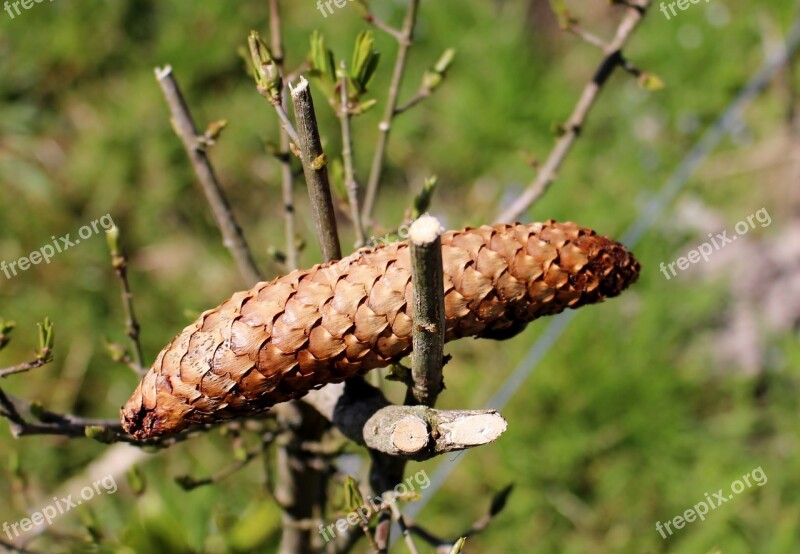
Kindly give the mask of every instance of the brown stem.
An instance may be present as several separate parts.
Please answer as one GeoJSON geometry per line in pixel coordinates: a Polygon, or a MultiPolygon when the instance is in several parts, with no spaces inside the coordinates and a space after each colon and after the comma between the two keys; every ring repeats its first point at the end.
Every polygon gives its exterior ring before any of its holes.
{"type": "Polygon", "coordinates": [[[35,360],[16,365],[8,368],[0,369],[0,379],[5,378],[11,375],[22,373],[41,367],[49,363],[52,360],[39,357],[35,360]]]}
{"type": "Polygon", "coordinates": [[[429,215],[423,215],[412,224],[409,230],[410,252],[412,263],[413,304],[412,317],[413,321],[412,336],[413,353],[412,358],[412,372],[413,386],[409,389],[406,404],[419,404],[432,407],[443,387],[442,367],[445,336],[445,313],[441,237],[442,227],[437,219],[429,215]]]}
{"type": "Polygon", "coordinates": [[[250,250],[219,182],[204,148],[200,145],[196,128],[187,104],[173,75],[172,68],[168,65],[162,68],[156,68],[155,72],[156,78],[162,89],[171,113],[174,129],[181,139],[197,176],[205,196],[210,206],[223,237],[224,244],[235,260],[239,270],[246,282],[251,285],[262,280],[261,274],[256,265],[250,250]]]}
{"type": "Polygon", "coordinates": [[[132,345],[133,359],[128,359],[127,363],[139,376],[143,376],[146,372],[140,339],[140,326],[136,317],[133,304],[133,295],[129,283],[127,275],[128,264],[127,259],[118,248],[116,244],[116,235],[114,241],[111,252],[112,262],[112,266],[118,278],[120,284],[122,304],[125,314],[126,333],[132,345]]]}
{"type": "MultiPolygon", "coordinates": [[[[298,266],[298,252],[296,240],[295,211],[293,193],[293,174],[292,169],[289,136],[285,128],[281,127],[280,136],[280,155],[283,211],[286,240],[285,248],[286,254],[286,264],[289,270],[295,270],[298,266]]],[[[280,6],[278,0],[270,0],[270,34],[272,54],[281,76],[285,77],[285,60],[283,48],[280,6]]],[[[287,106],[287,101],[284,94],[281,94],[284,112],[287,106]]]]}
{"type": "Polygon", "coordinates": [[[301,77],[300,83],[292,91],[292,97],[298,129],[299,140],[298,145],[301,151],[304,173],[308,188],[316,230],[324,261],[338,260],[342,257],[327,170],[327,159],[322,148],[309,84],[307,80],[301,77]]]}
{"type": "Polygon", "coordinates": [[[356,235],[356,247],[358,248],[364,245],[366,240],[360,211],[358,195],[358,184],[355,177],[353,146],[351,130],[351,113],[349,109],[346,69],[345,63],[342,61],[342,76],[340,82],[340,93],[341,107],[338,114],[342,131],[342,155],[343,159],[345,183],[351,215],[356,235]]]}
{"type": "Polygon", "coordinates": [[[497,218],[497,222],[511,223],[518,219],[529,207],[541,197],[556,178],[558,172],[578,137],[583,126],[603,87],[613,72],[624,60],[621,51],[643,19],[645,13],[651,4],[651,0],[639,0],[630,3],[613,39],[604,49],[605,55],[593,78],[586,86],[573,112],[564,126],[564,133],[557,141],[547,160],[538,173],[535,179],[511,206],[504,210],[497,218]]]}
{"type": "Polygon", "coordinates": [[[378,189],[384,166],[386,150],[388,143],[392,122],[398,102],[399,91],[404,77],[408,52],[412,43],[419,5],[419,0],[409,0],[408,8],[400,35],[394,35],[398,42],[398,50],[383,117],[379,127],[380,132],[370,171],[362,213],[362,219],[367,222],[371,220],[378,189]]]}

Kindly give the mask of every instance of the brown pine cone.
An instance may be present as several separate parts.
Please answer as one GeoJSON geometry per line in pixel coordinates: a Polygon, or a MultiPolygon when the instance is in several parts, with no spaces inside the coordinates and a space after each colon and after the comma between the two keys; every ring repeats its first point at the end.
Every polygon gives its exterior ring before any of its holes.
{"type": "MultiPolygon", "coordinates": [[[[410,246],[405,241],[374,248],[365,248],[340,261],[296,271],[235,294],[216,308],[206,311],[164,348],[122,411],[124,429],[139,439],[175,433],[193,425],[259,414],[274,404],[303,396],[312,389],[339,382],[400,360],[410,353],[412,343],[410,246]]],[[[515,335],[534,319],[615,296],[637,279],[640,265],[621,244],[575,224],[550,221],[543,223],[487,226],[447,232],[442,237],[447,341],[470,336],[502,339],[515,335]]]]}

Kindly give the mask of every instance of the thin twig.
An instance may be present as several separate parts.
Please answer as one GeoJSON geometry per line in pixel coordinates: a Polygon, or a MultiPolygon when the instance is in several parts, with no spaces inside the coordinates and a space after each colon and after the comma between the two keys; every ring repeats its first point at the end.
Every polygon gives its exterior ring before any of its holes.
{"type": "Polygon", "coordinates": [[[573,112],[564,126],[563,134],[557,141],[547,160],[538,173],[536,178],[518,198],[498,216],[497,221],[508,223],[515,221],[535,202],[541,197],[556,178],[559,170],[580,134],[582,128],[603,87],[616,68],[625,60],[620,52],[641,22],[646,11],[651,4],[651,0],[639,0],[635,2],[630,2],[614,38],[604,49],[605,56],[592,79],[585,88],[573,112]]]}
{"type": "Polygon", "coordinates": [[[412,264],[413,312],[412,342],[413,346],[412,363],[412,372],[413,386],[409,388],[406,404],[419,404],[432,407],[443,387],[442,365],[445,336],[445,315],[441,234],[443,230],[439,220],[426,214],[414,221],[409,230],[410,255],[412,264]]]}
{"type": "Polygon", "coordinates": [[[196,479],[186,476],[175,478],[179,485],[185,490],[192,490],[204,486],[219,483],[247,466],[254,459],[264,453],[268,446],[272,444],[276,437],[284,431],[278,430],[279,431],[269,432],[264,434],[259,446],[245,452],[243,457],[237,460],[206,478],[196,479]]]}
{"type": "Polygon", "coordinates": [[[300,136],[297,143],[302,153],[302,161],[312,207],[314,221],[324,261],[338,260],[342,257],[328,176],[327,159],[322,148],[309,84],[307,80],[301,77],[299,84],[291,90],[292,98],[300,136]]]}
{"type": "Polygon", "coordinates": [[[593,34],[585,30],[582,26],[577,23],[571,23],[567,30],[574,34],[588,43],[604,50],[607,48],[605,41],[593,34]]]}
{"type": "Polygon", "coordinates": [[[240,272],[249,285],[262,280],[261,274],[256,265],[250,250],[214,171],[205,149],[200,145],[196,128],[187,104],[173,75],[172,68],[168,65],[162,68],[156,68],[155,74],[163,92],[170,110],[174,129],[181,139],[199,180],[201,187],[210,206],[223,237],[224,244],[234,258],[240,272]]]}
{"type": "Polygon", "coordinates": [[[346,65],[343,60],[341,64],[342,74],[340,81],[340,93],[341,106],[338,114],[342,132],[342,153],[344,169],[345,186],[347,191],[350,211],[356,235],[356,249],[365,244],[365,233],[362,222],[358,196],[358,184],[355,177],[353,145],[351,130],[351,115],[349,104],[347,82],[346,65]]]}
{"type": "MultiPolygon", "coordinates": [[[[370,171],[362,213],[362,220],[370,223],[385,160],[385,156],[392,124],[398,102],[399,91],[404,77],[408,52],[413,40],[413,35],[417,19],[419,0],[408,0],[409,2],[402,29],[399,35],[388,31],[397,39],[398,49],[384,113],[382,120],[379,125],[380,132],[370,171]]],[[[386,28],[376,25],[383,30],[387,30],[386,28]]],[[[370,21],[375,24],[375,17],[370,21]]]]}
{"type": "Polygon", "coordinates": [[[289,117],[287,111],[282,103],[273,101],[272,103],[280,120],[283,130],[288,134],[292,141],[299,147],[300,143],[300,137],[289,117]]]}
{"type": "Polygon", "coordinates": [[[126,333],[131,343],[133,355],[132,359],[128,358],[127,363],[139,376],[143,376],[146,372],[140,339],[140,326],[136,317],[133,304],[133,296],[127,276],[128,263],[126,258],[119,247],[119,229],[115,226],[107,232],[108,243],[110,248],[112,266],[118,278],[120,285],[122,302],[125,314],[126,333]]]}
{"type": "Polygon", "coordinates": [[[49,363],[52,359],[37,358],[36,360],[19,364],[5,369],[0,369],[0,379],[5,378],[11,375],[22,373],[41,367],[49,363]]]}
{"type": "MultiPolygon", "coordinates": [[[[286,241],[285,249],[286,257],[286,265],[290,271],[298,268],[298,251],[296,241],[295,218],[295,211],[293,193],[293,174],[291,164],[291,158],[289,138],[286,128],[282,126],[280,132],[280,155],[283,210],[286,241]]],[[[286,83],[285,70],[285,55],[283,50],[282,29],[282,24],[279,0],[270,0],[270,36],[272,53],[279,72],[286,83]]],[[[288,105],[285,94],[281,94],[284,111],[288,105]]]]}
{"type": "Polygon", "coordinates": [[[395,117],[401,114],[410,109],[420,102],[427,98],[432,94],[432,90],[428,88],[421,88],[412,98],[403,104],[397,107],[394,112],[395,117]]]}
{"type": "Polygon", "coordinates": [[[396,502],[391,502],[390,507],[393,514],[400,527],[405,542],[408,549],[411,554],[420,554],[414,542],[413,537],[406,523],[405,519],[396,502]]]}
{"type": "Polygon", "coordinates": [[[372,13],[365,14],[364,19],[371,24],[380,30],[394,37],[400,43],[403,39],[403,32],[388,24],[372,13]]]}

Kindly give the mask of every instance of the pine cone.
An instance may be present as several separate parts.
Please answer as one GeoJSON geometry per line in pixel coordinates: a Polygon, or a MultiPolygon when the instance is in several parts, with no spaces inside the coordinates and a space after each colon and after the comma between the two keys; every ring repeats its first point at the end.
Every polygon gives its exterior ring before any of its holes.
{"type": "MultiPolygon", "coordinates": [[[[274,404],[303,396],[310,390],[345,380],[400,360],[412,349],[412,295],[409,245],[405,241],[374,248],[365,248],[340,261],[295,271],[235,295],[215,308],[205,312],[164,348],[122,411],[124,429],[139,439],[175,433],[193,425],[259,414],[274,404]]],[[[467,336],[501,339],[515,335],[534,319],[616,296],[639,276],[639,264],[622,245],[573,223],[549,222],[543,223],[487,226],[447,232],[442,237],[447,341],[467,336]]]]}

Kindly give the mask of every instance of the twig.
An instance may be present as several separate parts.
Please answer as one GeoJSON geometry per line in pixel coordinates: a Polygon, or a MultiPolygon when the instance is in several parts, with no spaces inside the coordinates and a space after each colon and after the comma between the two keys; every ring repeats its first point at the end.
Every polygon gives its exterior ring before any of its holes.
{"type": "Polygon", "coordinates": [[[127,276],[128,263],[126,258],[119,247],[119,229],[115,226],[107,231],[107,240],[110,250],[112,267],[119,280],[121,291],[121,297],[125,315],[126,333],[132,345],[133,359],[129,359],[128,364],[139,376],[143,376],[146,372],[140,339],[140,326],[136,317],[133,305],[133,297],[127,276]]]}
{"type": "Polygon", "coordinates": [[[582,26],[577,23],[571,23],[567,30],[574,34],[586,42],[599,48],[605,50],[607,46],[604,40],[585,30],[582,26]]]}
{"type": "MultiPolygon", "coordinates": [[[[295,270],[298,266],[298,251],[296,242],[295,215],[293,192],[293,174],[291,164],[291,158],[289,136],[283,125],[280,132],[280,158],[284,222],[286,239],[285,249],[286,253],[286,264],[289,270],[295,270]]],[[[279,0],[270,0],[270,33],[272,53],[281,76],[285,78],[285,60],[283,48],[281,16],[279,0]]],[[[281,94],[282,106],[285,112],[287,101],[284,94],[281,94]]]]}
{"type": "Polygon", "coordinates": [[[200,184],[222,234],[224,244],[234,258],[240,272],[249,285],[263,280],[240,228],[214,171],[205,149],[199,145],[197,131],[189,109],[174,77],[171,66],[167,66],[155,69],[156,78],[162,89],[171,113],[174,129],[181,139],[199,180],[200,184]]]}
{"type": "Polygon", "coordinates": [[[573,112],[564,126],[563,134],[557,141],[547,160],[538,173],[536,178],[514,202],[498,216],[497,221],[509,223],[519,218],[532,204],[538,200],[557,177],[557,173],[577,139],[591,109],[597,100],[602,88],[617,67],[623,63],[622,49],[642,20],[645,13],[651,4],[651,0],[637,0],[629,3],[624,16],[616,32],[614,39],[604,48],[605,56],[592,79],[585,88],[573,112]]]}
{"type": "MultiPolygon", "coordinates": [[[[509,485],[497,493],[492,500],[490,507],[487,513],[473,523],[469,529],[459,534],[458,538],[466,538],[471,537],[485,530],[494,519],[504,508],[506,504],[513,487],[509,485]]],[[[457,540],[449,540],[443,539],[428,531],[412,521],[407,520],[410,532],[418,536],[427,543],[437,548],[437,552],[449,552],[457,540]]]]}
{"type": "MultiPolygon", "coordinates": [[[[412,43],[419,5],[419,0],[408,0],[408,6],[402,29],[399,34],[393,33],[384,26],[376,25],[377,27],[390,33],[397,39],[398,49],[384,113],[382,120],[379,125],[380,132],[370,171],[362,213],[362,219],[366,222],[371,221],[372,214],[380,180],[383,172],[385,156],[392,122],[398,102],[399,91],[404,77],[408,52],[412,43]]],[[[367,18],[374,24],[379,20],[367,18]]]]}
{"type": "Polygon", "coordinates": [[[15,438],[36,435],[60,436],[72,438],[90,438],[107,444],[120,442],[129,443],[138,447],[154,446],[160,448],[165,448],[212,429],[214,425],[206,425],[195,428],[189,432],[170,437],[149,439],[141,441],[124,432],[119,419],[99,419],[85,418],[69,414],[61,414],[49,411],[7,394],[0,387],[0,416],[8,420],[11,432],[15,438]],[[32,421],[22,414],[23,411],[34,413],[37,421],[32,421]]]}
{"type": "Polygon", "coordinates": [[[399,30],[388,24],[370,12],[364,16],[365,21],[371,24],[380,30],[394,37],[399,42],[403,42],[403,34],[401,30],[399,30]]]}
{"type": "Polygon", "coordinates": [[[445,316],[441,234],[443,230],[439,220],[427,214],[414,221],[409,230],[410,253],[412,264],[412,282],[413,286],[412,369],[413,386],[409,389],[406,404],[420,404],[432,407],[443,387],[442,367],[445,336],[445,316]]]}
{"type": "Polygon", "coordinates": [[[408,549],[411,554],[419,554],[418,550],[403,515],[395,502],[390,502],[390,508],[401,530],[405,542],[408,549]]]}
{"type": "MultiPolygon", "coordinates": [[[[43,366],[53,361],[53,352],[54,336],[53,325],[49,318],[45,318],[43,322],[37,324],[38,332],[38,339],[39,347],[36,352],[36,356],[35,360],[0,370],[0,379],[13,375],[29,371],[43,366]]],[[[9,334],[14,329],[15,323],[0,321],[0,346],[5,346],[9,341],[9,334]]]]}
{"type": "Polygon", "coordinates": [[[0,369],[0,379],[8,377],[8,376],[25,372],[44,366],[52,361],[50,358],[49,360],[38,358],[36,360],[19,364],[5,369],[0,369]]]}
{"type": "Polygon", "coordinates": [[[428,97],[432,94],[432,90],[428,88],[421,88],[411,99],[396,108],[394,113],[395,117],[401,114],[410,109],[420,102],[428,97]]]}
{"type": "Polygon", "coordinates": [[[298,145],[302,153],[302,161],[310,198],[315,225],[324,261],[338,260],[342,257],[327,170],[327,159],[322,149],[309,83],[302,76],[299,84],[291,90],[295,114],[297,120],[299,137],[298,145]]]}
{"type": "Polygon", "coordinates": [[[351,113],[349,107],[346,66],[342,60],[342,75],[340,81],[340,93],[341,106],[338,114],[342,131],[342,152],[345,182],[351,215],[356,235],[356,249],[364,245],[366,240],[360,211],[358,195],[358,184],[355,177],[353,146],[351,130],[351,113]]]}
{"type": "Polygon", "coordinates": [[[189,491],[207,485],[218,483],[247,466],[254,459],[264,453],[267,448],[281,431],[267,433],[262,437],[261,444],[257,447],[247,451],[241,459],[237,460],[208,477],[200,479],[195,479],[188,476],[188,475],[176,478],[176,482],[185,490],[189,491]]]}

